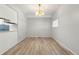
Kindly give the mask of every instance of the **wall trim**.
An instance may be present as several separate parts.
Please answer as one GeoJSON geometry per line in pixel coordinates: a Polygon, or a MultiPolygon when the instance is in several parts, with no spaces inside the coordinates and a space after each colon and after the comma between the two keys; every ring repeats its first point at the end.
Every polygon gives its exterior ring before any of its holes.
{"type": "Polygon", "coordinates": [[[2,55],[7,51],[16,45],[17,45],[17,41],[15,44],[7,49],[1,53],[0,54],[1,55],[2,55]]]}
{"type": "Polygon", "coordinates": [[[53,38],[60,46],[69,51],[74,55],[79,55],[76,53],[71,49],[66,46],[62,45],[64,44],[62,43],[58,40],[57,40],[54,38],[53,38]]]}

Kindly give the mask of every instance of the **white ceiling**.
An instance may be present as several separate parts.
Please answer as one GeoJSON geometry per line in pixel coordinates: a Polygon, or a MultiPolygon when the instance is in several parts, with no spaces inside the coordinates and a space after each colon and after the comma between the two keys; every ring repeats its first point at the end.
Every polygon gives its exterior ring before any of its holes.
{"type": "MultiPolygon", "coordinates": [[[[21,10],[21,12],[22,10],[24,14],[28,16],[35,16],[36,8],[38,8],[38,5],[36,4],[15,4],[15,6],[21,10]]],[[[58,9],[60,5],[56,4],[42,4],[42,6],[41,6],[44,10],[45,11],[45,15],[43,16],[52,16],[58,9]]]]}

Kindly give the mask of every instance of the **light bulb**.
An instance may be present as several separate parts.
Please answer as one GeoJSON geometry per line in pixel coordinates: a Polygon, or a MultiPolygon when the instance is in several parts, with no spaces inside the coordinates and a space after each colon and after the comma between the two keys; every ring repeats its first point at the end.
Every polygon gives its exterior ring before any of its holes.
{"type": "Polygon", "coordinates": [[[43,16],[44,15],[44,11],[42,10],[37,10],[36,12],[36,16],[43,16]]]}

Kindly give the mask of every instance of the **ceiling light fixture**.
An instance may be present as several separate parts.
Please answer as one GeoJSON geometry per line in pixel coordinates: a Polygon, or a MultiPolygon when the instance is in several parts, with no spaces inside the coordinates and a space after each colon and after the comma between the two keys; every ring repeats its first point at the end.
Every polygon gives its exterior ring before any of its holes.
{"type": "Polygon", "coordinates": [[[44,13],[44,9],[43,9],[41,4],[38,4],[38,10],[36,10],[36,16],[42,16],[46,13],[44,13]]]}

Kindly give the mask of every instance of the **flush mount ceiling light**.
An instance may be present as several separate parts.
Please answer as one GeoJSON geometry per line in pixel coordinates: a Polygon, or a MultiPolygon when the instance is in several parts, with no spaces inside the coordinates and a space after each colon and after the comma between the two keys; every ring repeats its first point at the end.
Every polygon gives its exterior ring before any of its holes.
{"type": "Polygon", "coordinates": [[[44,9],[43,9],[41,4],[38,4],[38,9],[36,11],[36,16],[42,16],[46,13],[44,13],[44,9]]]}

